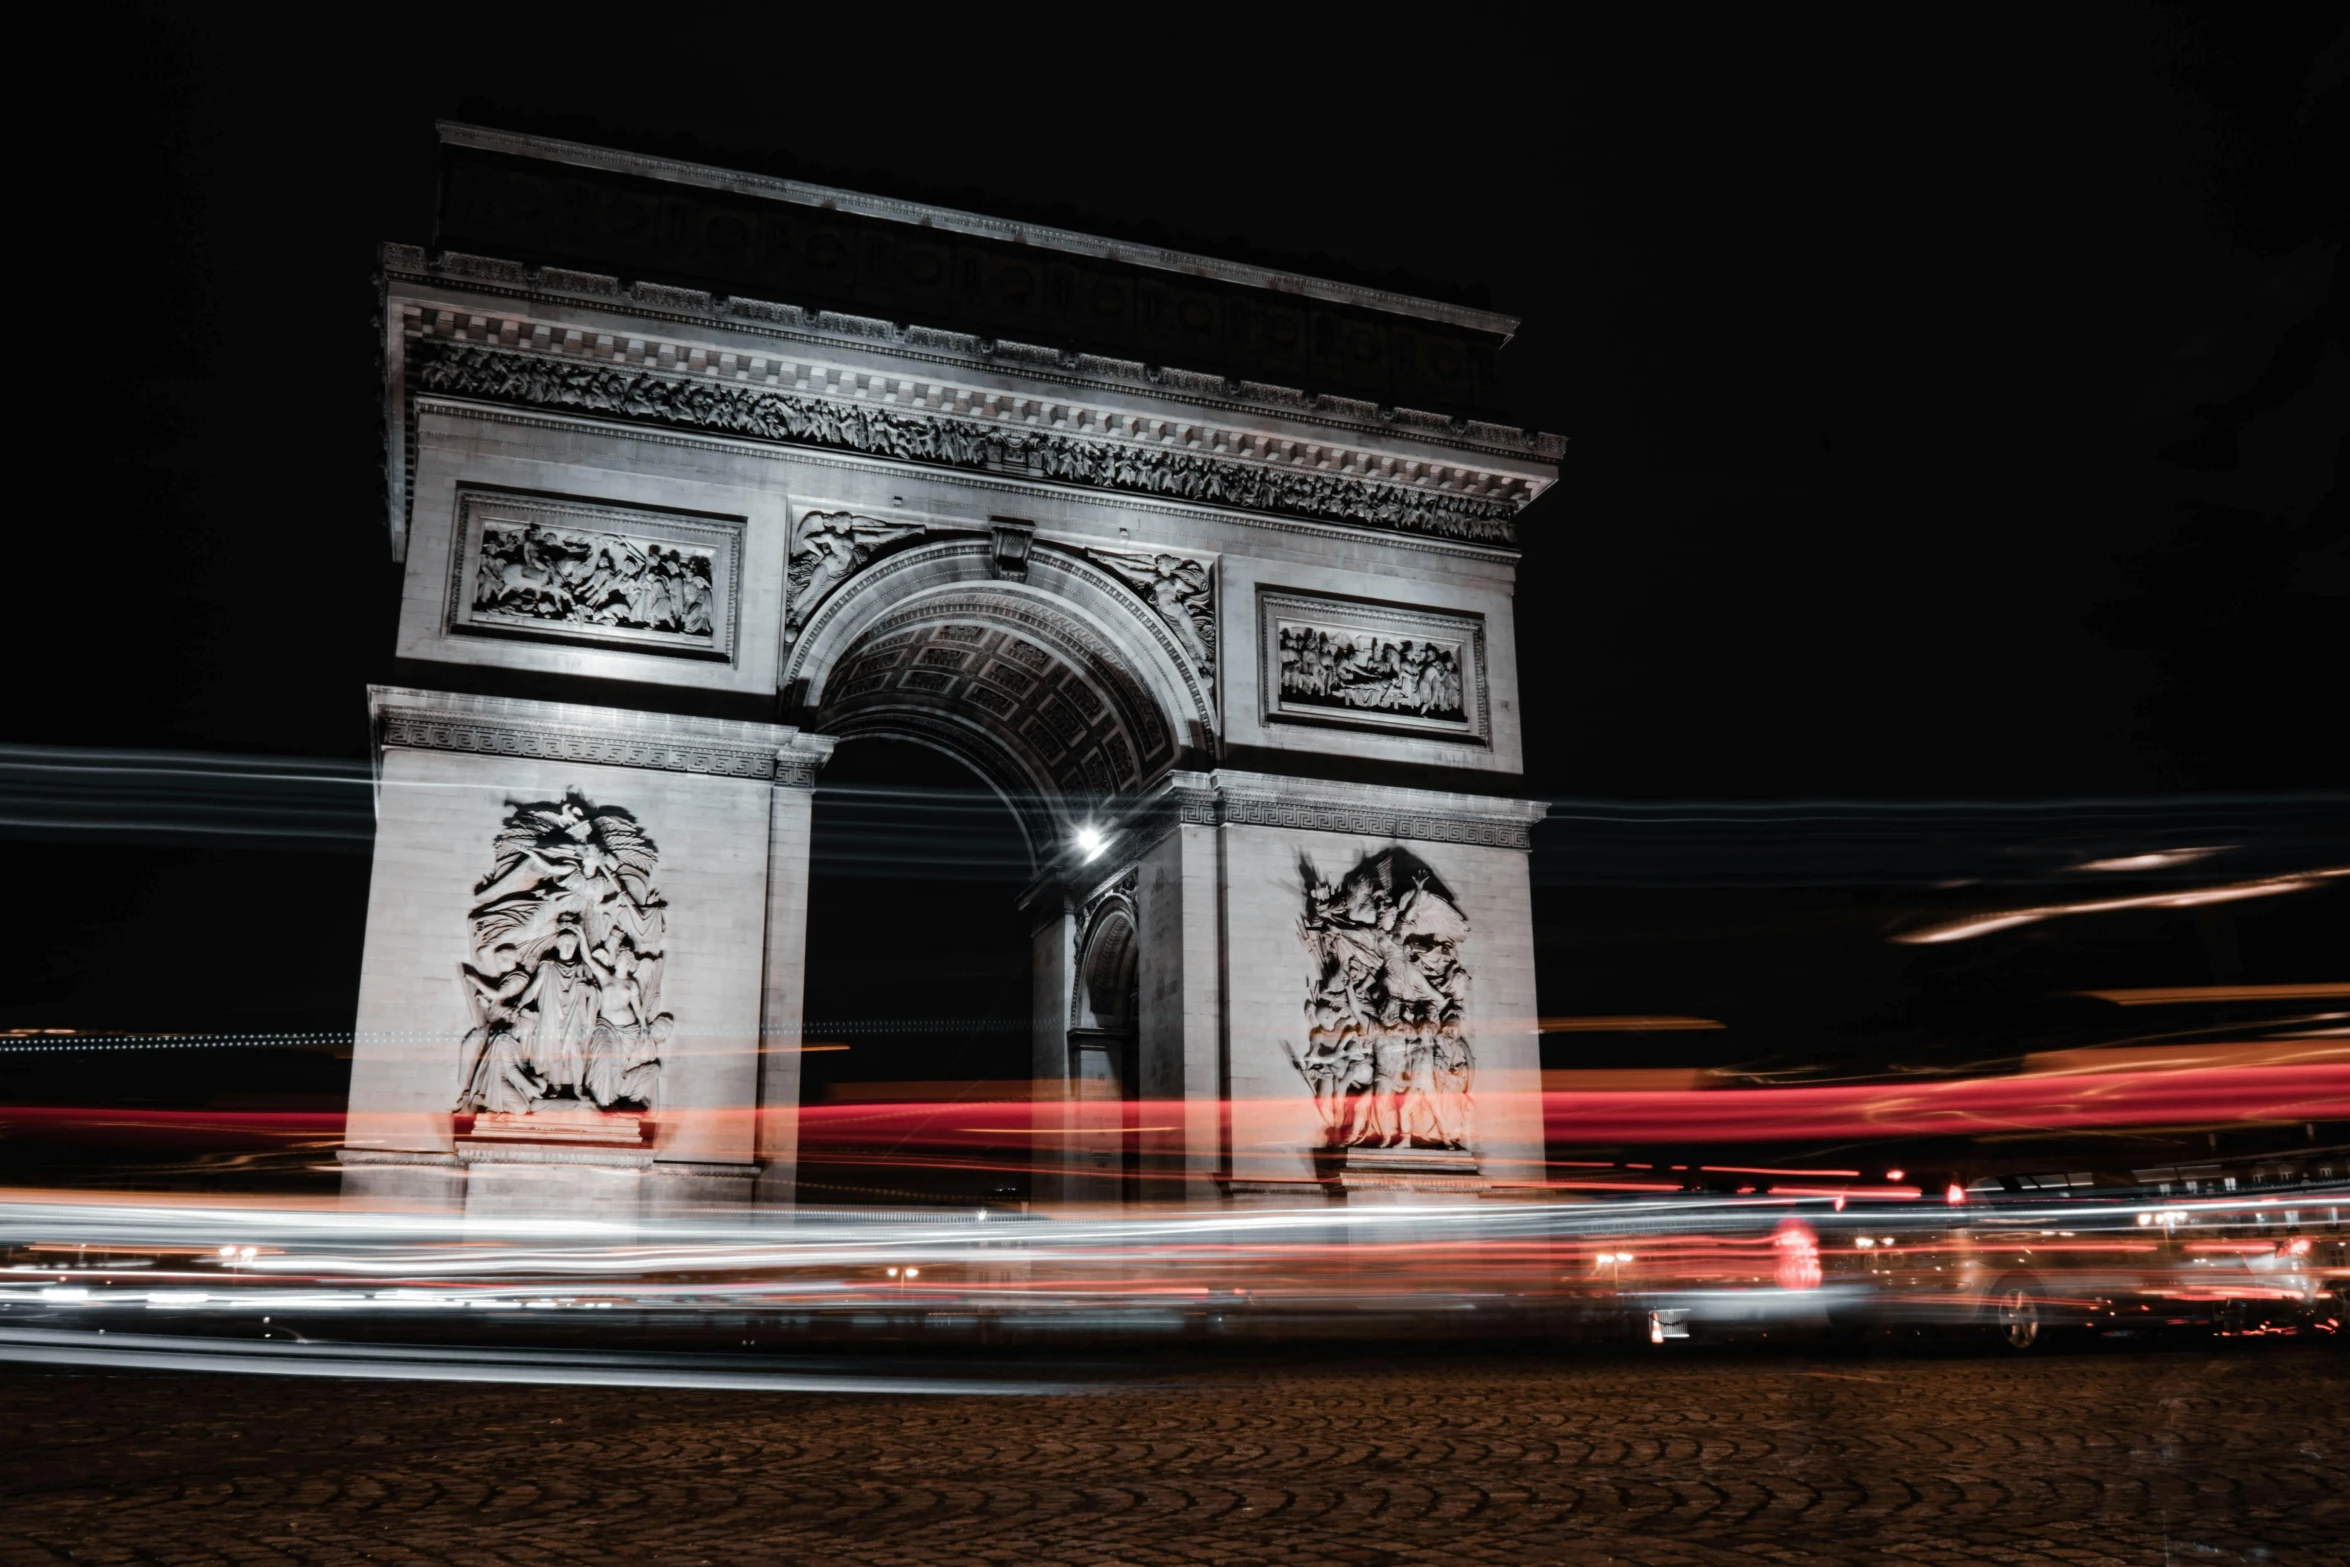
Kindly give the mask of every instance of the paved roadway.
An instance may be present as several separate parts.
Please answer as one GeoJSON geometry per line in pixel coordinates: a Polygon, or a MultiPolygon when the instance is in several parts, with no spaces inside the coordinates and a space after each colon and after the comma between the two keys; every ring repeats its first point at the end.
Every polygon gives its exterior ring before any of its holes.
{"type": "Polygon", "coordinates": [[[2240,1344],[2223,1348],[2019,1359],[1681,1353],[1427,1360],[1359,1368],[1344,1362],[1205,1366],[1067,1398],[933,1398],[381,1382],[0,1368],[0,1561],[13,1563],[380,1564],[1015,1564],[1792,1563],[2336,1564],[2350,1560],[2350,1358],[2330,1346],[2240,1344]]]}

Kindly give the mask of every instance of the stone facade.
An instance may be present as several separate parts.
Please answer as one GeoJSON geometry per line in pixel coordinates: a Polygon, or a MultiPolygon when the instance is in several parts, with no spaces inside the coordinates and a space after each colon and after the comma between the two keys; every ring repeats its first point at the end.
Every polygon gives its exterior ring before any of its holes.
{"type": "Polygon", "coordinates": [[[573,145],[447,125],[442,246],[383,250],[387,528],[405,574],[396,648],[407,687],[375,691],[381,807],[345,1165],[367,1191],[503,1203],[556,1170],[591,1171],[614,1210],[739,1188],[788,1197],[795,1142],[810,788],[835,738],[890,736],[954,754],[1012,799],[1033,853],[1035,1091],[1072,1127],[1141,1100],[1155,1107],[1113,1160],[1071,1159],[1052,1198],[1456,1190],[1540,1173],[1531,963],[1514,634],[1514,514],[1554,480],[1558,440],[1490,421],[1477,369],[1515,323],[1462,307],[573,145]],[[914,266],[937,233],[979,293],[863,282],[904,307],[888,318],[844,313],[844,281],[807,271],[843,212],[914,266]],[[1129,316],[1015,335],[1003,243],[1129,316]],[[710,232],[635,256],[621,219],[648,190],[701,211],[710,232]],[[1291,321],[1358,357],[1307,386],[1269,376],[1287,350],[1248,332],[1291,321]],[[512,206],[543,184],[612,231],[544,232],[512,206]],[[1150,322],[1196,295],[1214,330],[1168,336],[1150,322]],[[716,236],[737,218],[791,251],[734,254],[716,236]],[[798,277],[806,290],[771,301],[751,285],[798,277]],[[1445,392],[1416,412],[1401,389],[1445,392]]]}

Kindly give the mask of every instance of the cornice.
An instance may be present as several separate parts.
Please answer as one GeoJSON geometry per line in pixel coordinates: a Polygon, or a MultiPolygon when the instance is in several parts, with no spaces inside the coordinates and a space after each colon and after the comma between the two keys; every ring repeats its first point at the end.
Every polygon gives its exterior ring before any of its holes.
{"type": "Polygon", "coordinates": [[[716,327],[777,340],[889,353],[963,374],[1014,373],[1090,392],[1177,402],[1244,419],[1269,415],[1502,459],[1555,463],[1565,454],[1566,438],[1518,427],[1257,382],[955,331],[645,282],[624,284],[619,277],[452,251],[430,257],[422,247],[388,242],[380,247],[385,278],[550,306],[584,306],[693,330],[716,327]]]}
{"type": "Polygon", "coordinates": [[[1509,339],[1520,325],[1516,317],[1313,276],[842,189],[561,140],[443,121],[436,124],[442,143],[686,185],[1078,255],[1452,325],[1509,339]]]}
{"type": "MultiPolygon", "coordinates": [[[[851,471],[870,466],[910,469],[911,465],[865,454],[776,445],[759,439],[637,425],[627,428],[628,438],[674,448],[739,453],[851,471]]],[[[1354,531],[1347,524],[1249,513],[1202,503],[1190,503],[1139,494],[1109,493],[1103,499],[1127,511],[1174,516],[1216,516],[1239,519],[1252,527],[1330,541],[1342,540],[1354,531]]],[[[608,419],[481,403],[461,398],[411,397],[414,411],[426,410],[520,427],[570,431],[611,430],[608,419]]],[[[1517,551],[1512,547],[1397,533],[1382,536],[1384,546],[1469,560],[1510,559],[1517,551]]],[[[1037,482],[930,468],[925,475],[934,483],[1001,494],[1006,492],[1044,497],[1053,493],[1051,486],[1037,482]]],[[[1089,535],[1067,541],[1073,551],[1096,541],[1089,535]]],[[[1063,543],[1062,535],[1040,534],[1047,543],[1063,543]]]]}
{"type": "Polygon", "coordinates": [[[832,397],[677,369],[615,363],[421,336],[407,344],[405,372],[410,392],[569,412],[837,450],[1090,489],[1161,496],[1398,532],[1513,547],[1515,513],[1529,496],[1523,481],[1491,475],[1519,494],[1498,499],[1106,438],[1055,432],[951,412],[832,397]]]}
{"type": "Polygon", "coordinates": [[[834,746],[831,737],[803,733],[795,727],[372,685],[368,700],[379,749],[401,748],[529,758],[771,781],[809,789],[834,746]]]}

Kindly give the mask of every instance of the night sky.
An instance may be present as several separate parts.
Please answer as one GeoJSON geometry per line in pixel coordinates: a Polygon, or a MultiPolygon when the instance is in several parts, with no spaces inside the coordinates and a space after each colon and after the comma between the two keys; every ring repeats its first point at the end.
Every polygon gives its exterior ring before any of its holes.
{"type": "MultiPolygon", "coordinates": [[[[317,34],[192,12],[112,13],[58,46],[83,88],[25,153],[49,220],[18,243],[35,294],[18,353],[43,364],[19,457],[47,501],[15,512],[37,572],[18,579],[18,684],[0,740],[365,759],[364,684],[389,672],[397,575],[383,541],[370,273],[375,242],[430,237],[435,117],[489,120],[1104,230],[1321,270],[1412,273],[1525,318],[1503,361],[1514,417],[1571,438],[1560,484],[1524,516],[1520,622],[1531,793],[1611,800],[1982,799],[2343,788],[2350,568],[2337,475],[2350,395],[2339,292],[2348,44],[2334,9],[2117,7],[1916,13],[1575,13],[1530,32],[1467,17],[1375,30],[1366,18],[1155,14],[1152,33],[1004,12],[959,29],[926,16],[838,31],[798,9],[397,13],[317,34]]],[[[15,828],[16,1024],[347,1027],[366,877],[364,853],[193,847],[15,828]],[[227,932],[233,980],[190,937],[227,932]]],[[[1671,1008],[1673,995],[1608,996],[1562,955],[1589,908],[1546,904],[1545,1007],[1671,1008]]]]}

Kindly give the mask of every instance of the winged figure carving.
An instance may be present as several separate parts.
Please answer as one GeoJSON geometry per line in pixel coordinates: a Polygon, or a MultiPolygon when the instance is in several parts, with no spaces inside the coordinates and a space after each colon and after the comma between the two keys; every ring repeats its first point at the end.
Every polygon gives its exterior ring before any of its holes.
{"type": "Polygon", "coordinates": [[[1149,604],[1203,674],[1214,673],[1217,633],[1211,574],[1206,564],[1168,552],[1088,550],[1090,557],[1114,573],[1149,604]]]}
{"type": "Polygon", "coordinates": [[[925,531],[920,523],[891,522],[843,512],[814,512],[803,514],[794,530],[787,571],[789,589],[786,631],[795,637],[815,608],[841,583],[863,567],[882,549],[925,531]]]}

